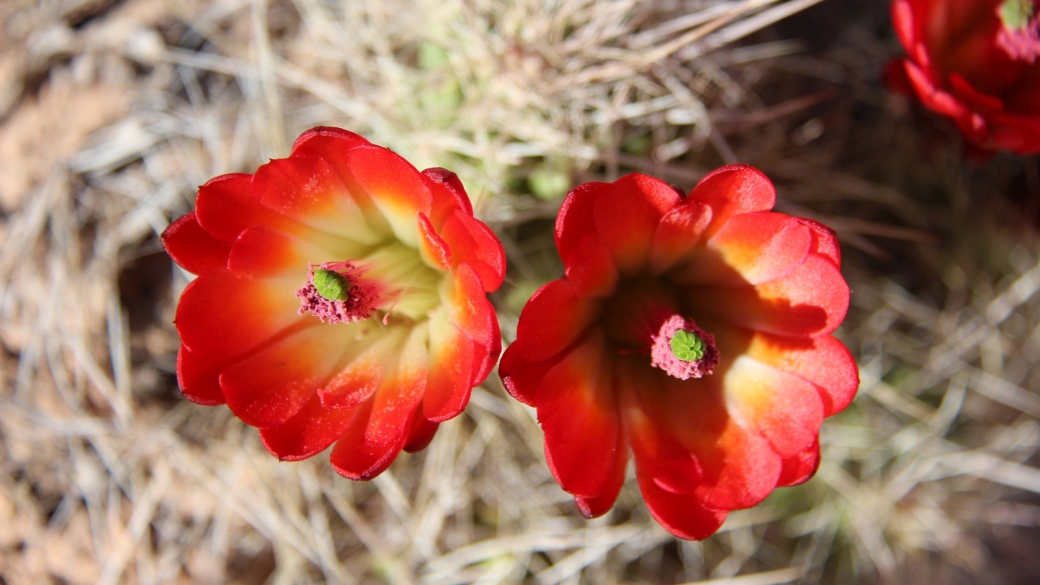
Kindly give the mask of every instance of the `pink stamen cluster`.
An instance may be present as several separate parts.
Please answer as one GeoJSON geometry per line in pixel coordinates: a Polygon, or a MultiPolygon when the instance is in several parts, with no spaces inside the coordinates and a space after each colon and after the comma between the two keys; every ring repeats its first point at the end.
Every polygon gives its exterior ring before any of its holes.
{"type": "Polygon", "coordinates": [[[712,374],[719,361],[719,353],[714,341],[714,336],[698,327],[693,321],[676,314],[671,316],[663,322],[657,333],[652,336],[651,357],[651,364],[678,379],[687,380],[691,378],[700,378],[712,374]],[[692,361],[684,361],[675,356],[671,347],[671,340],[678,330],[682,330],[695,334],[703,340],[706,346],[702,358],[692,361]]]}
{"type": "Polygon", "coordinates": [[[320,265],[319,269],[335,271],[344,277],[349,284],[349,292],[347,300],[335,300],[329,299],[320,294],[314,283],[315,269],[312,264],[308,273],[308,280],[294,295],[302,301],[297,313],[303,315],[309,312],[320,319],[324,323],[350,323],[368,319],[374,310],[379,298],[378,292],[373,284],[361,277],[359,270],[353,263],[349,262],[325,262],[320,265]]]}
{"type": "Polygon", "coordinates": [[[1011,58],[1017,61],[1023,61],[1033,65],[1040,56],[1040,14],[1034,12],[1033,16],[1023,28],[1017,29],[1011,29],[1007,26],[1003,26],[999,31],[996,41],[999,47],[1005,51],[1011,58]]]}

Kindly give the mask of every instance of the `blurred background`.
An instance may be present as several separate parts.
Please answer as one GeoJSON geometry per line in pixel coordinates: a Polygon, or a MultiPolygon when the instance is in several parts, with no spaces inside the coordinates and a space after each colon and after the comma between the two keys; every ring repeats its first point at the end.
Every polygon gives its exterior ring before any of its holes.
{"type": "Polygon", "coordinates": [[[0,584],[232,583],[597,583],[1034,583],[1040,582],[1040,324],[1040,160],[1006,155],[968,162],[953,125],[883,88],[882,68],[899,50],[882,0],[2,0],[0,39],[0,584]],[[252,171],[269,158],[285,157],[295,136],[318,124],[346,127],[397,151],[419,167],[444,166],[459,172],[481,217],[501,236],[509,261],[508,281],[494,297],[506,342],[512,341],[520,308],[536,287],[562,274],[550,231],[562,197],[573,184],[641,171],[689,189],[707,172],[728,162],[747,162],[764,170],[778,186],[780,211],[814,218],[837,230],[853,295],[849,317],[838,333],[861,364],[862,387],[851,407],[822,426],[823,462],[816,477],[801,487],[780,489],[755,509],[733,513],[719,533],[703,542],[678,542],[651,520],[632,479],[607,517],[587,522],[547,472],[535,413],[507,396],[493,373],[462,416],[443,426],[427,451],[403,457],[372,482],[356,483],[334,475],[324,455],[299,463],[280,463],[263,450],[256,433],[225,409],[196,406],[181,398],[176,385],[174,306],[189,276],[170,263],[157,238],[170,221],[191,209],[197,186],[219,173],[252,171]]]}

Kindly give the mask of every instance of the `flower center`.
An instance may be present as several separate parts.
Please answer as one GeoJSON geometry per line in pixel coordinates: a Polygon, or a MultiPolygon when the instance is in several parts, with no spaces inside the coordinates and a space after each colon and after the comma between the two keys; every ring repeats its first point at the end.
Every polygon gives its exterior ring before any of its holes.
{"type": "Polygon", "coordinates": [[[667,318],[652,337],[651,354],[651,364],[672,376],[684,380],[703,377],[712,374],[719,361],[719,353],[715,344],[713,335],[702,330],[691,320],[676,314],[667,318]]]}
{"type": "Polygon", "coordinates": [[[352,262],[324,262],[318,269],[312,265],[308,273],[308,280],[295,294],[302,302],[297,314],[311,313],[325,323],[357,322],[370,317],[380,297],[376,284],[361,276],[361,272],[352,262]]]}
{"type": "Polygon", "coordinates": [[[1031,64],[1035,63],[1040,54],[1040,14],[1037,9],[1039,6],[1032,0],[1005,0],[998,8],[997,13],[1003,25],[997,36],[997,45],[1002,49],[1014,60],[1027,62],[1031,64]]]}
{"type": "Polygon", "coordinates": [[[349,299],[349,293],[351,289],[350,283],[346,276],[332,270],[328,270],[323,268],[311,271],[309,279],[313,284],[318,293],[327,300],[336,301],[345,301],[349,299]]]}
{"type": "Polygon", "coordinates": [[[621,354],[636,353],[649,354],[651,365],[679,379],[701,378],[712,374],[719,361],[719,354],[713,335],[704,331],[682,310],[673,288],[659,279],[639,279],[621,283],[604,308],[603,323],[608,338],[621,354]]]}
{"type": "Polygon", "coordinates": [[[694,332],[681,329],[675,332],[670,342],[671,353],[681,360],[687,362],[691,362],[703,358],[707,346],[704,340],[694,332]]]}

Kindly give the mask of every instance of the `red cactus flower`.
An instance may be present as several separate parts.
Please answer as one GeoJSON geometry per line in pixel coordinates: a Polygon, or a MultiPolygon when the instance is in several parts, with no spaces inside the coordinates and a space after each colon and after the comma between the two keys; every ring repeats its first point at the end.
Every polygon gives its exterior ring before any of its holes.
{"type": "Polygon", "coordinates": [[[776,192],[767,178],[751,166],[731,165],[709,174],[686,197],[660,180],[636,173],[610,184],[586,183],[568,193],[556,222],[556,245],[566,268],[565,276],[537,290],[520,315],[516,341],[507,348],[498,370],[508,391],[519,401],[535,407],[545,435],[545,454],[552,473],[587,518],[609,511],[623,483],[630,449],[634,456],[637,480],[652,516],[680,538],[703,539],[716,531],[730,510],[753,507],[777,487],[803,483],[815,473],[819,458],[818,432],[823,418],[844,409],[856,393],[859,372],[849,351],[831,335],[847,313],[849,290],[839,271],[839,250],[832,231],[815,222],[772,212],[776,192]]]}
{"type": "Polygon", "coordinates": [[[1040,3],[1033,0],[896,0],[892,5],[892,16],[896,32],[908,54],[907,58],[889,64],[889,77],[894,85],[912,93],[929,108],[942,115],[952,118],[971,145],[985,152],[1008,150],[1023,154],[1040,153],[1040,3]]]}
{"type": "Polygon", "coordinates": [[[182,340],[177,369],[180,388],[188,400],[207,405],[225,404],[246,423],[258,427],[264,447],[283,461],[309,458],[335,443],[330,459],[337,472],[352,479],[369,479],[385,470],[402,450],[419,451],[429,443],[440,423],[461,413],[473,388],[487,377],[501,350],[497,318],[485,294],[501,286],[506,261],[499,240],[475,217],[463,186],[452,172],[436,168],[420,172],[396,154],[343,129],[314,128],[297,139],[289,158],[270,161],[252,175],[234,174],[217,177],[200,188],[195,211],[175,221],[163,234],[164,247],[180,266],[199,276],[186,287],[176,311],[176,325],[182,340]]]}

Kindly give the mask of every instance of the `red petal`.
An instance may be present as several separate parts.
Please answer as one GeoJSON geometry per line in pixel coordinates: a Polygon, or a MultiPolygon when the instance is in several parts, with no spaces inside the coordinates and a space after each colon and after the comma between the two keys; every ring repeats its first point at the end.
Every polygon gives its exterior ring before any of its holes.
{"type": "Polygon", "coordinates": [[[839,271],[830,260],[820,256],[810,255],[796,268],[780,278],[754,286],[733,287],[691,288],[685,291],[686,300],[699,311],[715,315],[738,325],[761,331],[792,336],[813,336],[832,332],[838,327],[846,314],[849,302],[849,288],[839,271]]]}
{"type": "Polygon", "coordinates": [[[912,47],[916,41],[916,35],[915,21],[910,0],[895,0],[891,6],[891,16],[893,27],[904,48],[912,47]]]}
{"type": "Polygon", "coordinates": [[[1004,97],[1007,103],[1005,114],[1008,118],[998,115],[995,120],[1007,121],[1012,128],[1031,135],[1031,142],[1034,146],[1040,139],[1036,134],[1036,127],[1040,123],[1040,119],[1037,115],[1040,111],[1040,68],[1033,67],[1019,80],[1014,91],[1004,97]]]}
{"type": "Polygon", "coordinates": [[[609,474],[605,491],[597,496],[589,497],[575,496],[575,503],[584,517],[590,519],[602,516],[613,506],[624,484],[629,453],[628,447],[624,442],[624,434],[619,434],[619,444],[615,452],[615,459],[609,474]]]}
{"type": "Polygon", "coordinates": [[[712,215],[711,207],[699,202],[693,201],[679,206],[664,216],[657,227],[652,245],[650,267],[653,274],[663,273],[682,260],[686,259],[700,243],[703,234],[710,222],[712,215]]]}
{"type": "Polygon", "coordinates": [[[522,311],[517,328],[517,340],[515,345],[519,345],[525,361],[529,363],[544,361],[563,350],[580,337],[599,315],[601,303],[588,299],[577,297],[570,282],[561,279],[548,283],[535,292],[522,311]]]}
{"type": "Polygon", "coordinates": [[[438,422],[450,419],[462,412],[468,402],[472,388],[471,381],[474,365],[474,342],[450,321],[446,312],[439,309],[430,319],[430,340],[429,373],[423,407],[427,419],[438,422]]]}
{"type": "Polygon", "coordinates": [[[694,496],[675,494],[662,489],[648,476],[642,473],[637,463],[637,476],[640,488],[650,513],[664,528],[677,537],[689,540],[702,540],[714,534],[721,526],[728,514],[723,511],[713,511],[705,508],[694,496]]]}
{"type": "MultiPolygon", "coordinates": [[[[1026,114],[1018,115],[994,114],[987,121],[990,127],[992,144],[994,149],[1010,150],[1020,154],[1035,154],[1040,151],[1040,116],[1026,114]]],[[[1040,111],[1040,79],[1030,87],[1018,89],[1015,93],[1008,97],[1009,107],[1021,111],[1040,111]]]]}
{"type": "Polygon", "coordinates": [[[199,274],[226,267],[230,248],[228,244],[215,238],[200,226],[196,218],[196,214],[192,212],[171,223],[163,233],[161,237],[164,248],[174,261],[184,269],[195,274],[199,274]]]}
{"type": "Polygon", "coordinates": [[[401,438],[407,434],[410,428],[413,414],[422,401],[426,386],[428,355],[427,349],[428,337],[428,329],[421,327],[414,327],[410,333],[402,348],[396,361],[373,398],[373,407],[366,431],[365,440],[366,444],[376,446],[380,445],[401,444],[401,438]]]}
{"type": "Polygon", "coordinates": [[[835,267],[840,267],[841,259],[840,249],[837,238],[834,231],[828,227],[818,222],[802,218],[798,218],[800,222],[810,229],[812,232],[813,239],[810,253],[825,257],[829,259],[834,263],[835,267]]]}
{"type": "Polygon", "coordinates": [[[432,195],[422,175],[407,161],[392,151],[378,148],[358,148],[347,152],[347,166],[360,187],[386,217],[395,236],[403,242],[412,246],[417,245],[416,214],[422,212],[428,216],[431,212],[432,195]]]}
{"type": "Polygon", "coordinates": [[[617,451],[622,445],[618,408],[614,395],[609,364],[606,360],[606,346],[601,334],[593,334],[546,373],[539,391],[538,418],[545,434],[545,453],[550,469],[565,491],[583,497],[594,497],[604,493],[610,485],[617,451]]]}
{"type": "Polygon", "coordinates": [[[518,343],[514,343],[506,349],[499,365],[499,374],[504,386],[509,394],[522,403],[531,406],[538,406],[538,392],[543,378],[548,369],[557,363],[558,359],[551,360],[535,363],[527,362],[518,343]]]}
{"type": "Polygon", "coordinates": [[[194,354],[186,346],[181,345],[177,359],[177,376],[180,389],[185,398],[198,404],[207,405],[215,405],[224,404],[225,400],[218,381],[219,373],[227,364],[223,362],[207,361],[194,354]]]}
{"type": "Polygon", "coordinates": [[[451,215],[457,210],[461,210],[466,215],[473,216],[473,210],[472,205],[463,185],[456,174],[446,169],[436,167],[423,170],[422,174],[428,181],[432,196],[430,220],[439,231],[447,219],[451,215]]]}
{"type": "Polygon", "coordinates": [[[497,317],[492,322],[492,328],[491,341],[490,345],[474,343],[474,349],[473,372],[470,385],[475,386],[483,383],[494,367],[497,362],[502,350],[502,339],[497,317]]]}
{"type": "Polygon", "coordinates": [[[722,385],[726,373],[718,368],[712,376],[684,381],[672,378],[660,371],[643,365],[657,382],[652,386],[642,388],[640,399],[647,416],[675,437],[696,459],[701,471],[701,482],[692,493],[702,505],[715,510],[729,510],[746,508],[757,504],[772,491],[780,472],[780,458],[764,438],[743,428],[728,413],[722,385]]]}
{"type": "Polygon", "coordinates": [[[788,487],[804,483],[814,476],[819,466],[820,460],[820,446],[818,439],[801,452],[792,456],[783,459],[781,473],[777,483],[777,487],[788,487]]]}
{"type": "Polygon", "coordinates": [[[319,126],[308,130],[299,136],[293,145],[291,151],[291,155],[320,155],[332,159],[341,158],[341,152],[357,147],[370,144],[368,140],[355,133],[340,128],[319,126]]]}
{"type": "Polygon", "coordinates": [[[452,252],[445,240],[438,236],[432,224],[425,214],[419,212],[418,216],[419,240],[419,250],[422,258],[428,266],[446,271],[452,269],[452,252]]]}
{"type": "Polygon", "coordinates": [[[433,439],[439,427],[438,423],[428,420],[424,415],[423,407],[420,405],[414,414],[406,442],[402,450],[410,453],[414,453],[425,449],[433,439]]]}
{"type": "Polygon", "coordinates": [[[639,173],[632,173],[618,179],[613,184],[616,190],[635,192],[640,193],[640,199],[652,207],[658,217],[662,217],[683,203],[682,196],[671,186],[657,178],[639,173]]]}
{"type": "Polygon", "coordinates": [[[216,177],[200,187],[196,202],[196,213],[200,224],[215,237],[231,245],[242,231],[254,225],[265,225],[283,231],[292,231],[299,225],[285,216],[263,206],[251,191],[252,176],[244,174],[232,174],[216,177]]]}
{"type": "Polygon", "coordinates": [[[816,389],[802,378],[774,368],[752,359],[742,356],[737,358],[726,372],[724,382],[727,403],[733,416],[739,420],[746,428],[763,434],[781,457],[789,457],[803,450],[817,439],[823,416],[823,405],[816,389]]]}
{"type": "Polygon", "coordinates": [[[760,212],[735,216],[722,226],[700,251],[675,276],[676,281],[691,285],[705,284],[727,286],[738,286],[748,284],[758,284],[775,279],[789,272],[803,262],[809,252],[812,241],[811,230],[793,217],[773,212],[760,212]]]}
{"type": "Polygon", "coordinates": [[[931,76],[914,63],[904,60],[903,64],[908,78],[916,94],[925,106],[940,114],[955,118],[970,116],[970,114],[965,106],[949,93],[937,87],[931,76]]]}
{"type": "Polygon", "coordinates": [[[695,458],[660,422],[653,419],[640,407],[638,394],[653,388],[656,384],[645,367],[632,367],[632,361],[621,361],[615,370],[618,392],[622,394],[624,403],[625,426],[634,454],[637,466],[643,474],[653,479],[661,488],[673,493],[692,493],[701,481],[702,473],[695,458]]]}
{"type": "Polygon", "coordinates": [[[313,396],[292,418],[279,425],[260,429],[260,437],[263,445],[271,454],[284,461],[296,461],[306,459],[320,453],[341,437],[356,414],[358,410],[337,410],[324,408],[317,396],[313,396]]]}
{"type": "Polygon", "coordinates": [[[566,278],[573,286],[576,294],[580,297],[605,297],[613,293],[619,278],[618,271],[609,252],[596,234],[592,233],[586,236],[574,250],[566,267],[566,278]]]}
{"type": "Polygon", "coordinates": [[[492,338],[497,332],[497,315],[487,299],[481,282],[475,271],[467,264],[462,264],[454,271],[453,278],[441,293],[441,300],[450,312],[452,321],[474,341],[485,346],[493,345],[492,338]]]}
{"type": "Polygon", "coordinates": [[[227,267],[238,276],[251,277],[278,277],[291,278],[299,287],[306,283],[309,264],[319,265],[326,261],[355,257],[361,254],[363,248],[343,241],[341,245],[331,250],[313,245],[304,240],[259,224],[244,230],[232,246],[227,267]]]}
{"type": "Polygon", "coordinates": [[[775,484],[780,472],[780,458],[764,439],[741,429],[736,425],[730,425],[718,438],[716,447],[704,445],[702,449],[694,449],[704,477],[702,484],[693,493],[705,506],[719,510],[741,509],[756,505],[768,496],[775,484]]]}
{"type": "Polygon", "coordinates": [[[844,409],[853,400],[859,385],[858,367],[850,351],[839,341],[828,334],[809,339],[779,336],[757,332],[746,349],[747,355],[757,360],[801,377],[815,386],[823,401],[824,415],[831,416],[844,409]]]}
{"type": "Polygon", "coordinates": [[[383,383],[401,348],[408,330],[404,327],[383,328],[379,325],[365,322],[358,328],[361,339],[353,340],[349,352],[342,363],[348,364],[342,368],[318,391],[325,408],[338,409],[353,409],[369,399],[383,383]]]}
{"type": "Polygon", "coordinates": [[[775,202],[775,188],[769,179],[760,171],[748,165],[735,164],[722,167],[706,175],[694,188],[686,198],[690,201],[699,201],[712,207],[712,217],[707,232],[712,234],[727,222],[732,215],[771,210],[775,202]]]}
{"type": "Polygon", "coordinates": [[[261,350],[244,360],[223,370],[220,376],[220,383],[229,407],[241,419],[252,426],[265,427],[280,425],[294,416],[317,392],[326,382],[340,358],[345,344],[349,344],[350,335],[345,331],[352,326],[342,325],[334,327],[316,324],[261,350]]]}
{"type": "Polygon", "coordinates": [[[492,292],[498,289],[503,282],[506,269],[506,261],[504,251],[498,239],[485,224],[460,210],[448,217],[444,223],[441,234],[452,250],[452,260],[456,267],[463,263],[468,264],[476,271],[486,292],[492,292]]]}
{"type": "Polygon", "coordinates": [[[347,131],[333,128],[317,128],[318,132],[309,132],[296,141],[292,152],[293,156],[317,156],[326,160],[336,171],[340,178],[349,189],[352,197],[358,204],[371,228],[375,231],[384,234],[390,232],[390,226],[383,214],[376,208],[370,197],[357,182],[348,164],[348,153],[356,149],[381,149],[355,134],[347,131]]]}
{"type": "Polygon", "coordinates": [[[370,228],[359,206],[336,170],[322,157],[297,155],[287,159],[272,160],[258,169],[252,183],[253,196],[267,207],[315,229],[365,244],[374,244],[383,237],[370,228]]]}
{"type": "Polygon", "coordinates": [[[555,226],[555,242],[561,258],[565,266],[569,263],[569,257],[578,243],[588,235],[594,233],[593,213],[600,195],[609,188],[609,184],[598,182],[589,182],[580,185],[571,190],[566,196],[558,213],[555,226]]]}
{"type": "MultiPolygon", "coordinates": [[[[632,275],[642,270],[648,263],[656,229],[664,215],[682,203],[681,199],[674,189],[662,181],[642,174],[630,174],[613,183],[600,196],[593,210],[593,220],[600,239],[609,251],[619,271],[625,275],[632,275]]],[[[573,262],[568,259],[565,264],[569,265],[573,262]]]]}
{"type": "Polygon", "coordinates": [[[948,79],[950,89],[967,107],[976,112],[984,114],[996,113],[1005,109],[1005,103],[999,98],[982,92],[977,89],[961,74],[954,72],[949,74],[948,79]]]}
{"type": "Polygon", "coordinates": [[[398,442],[378,445],[367,443],[366,432],[370,415],[372,410],[373,401],[369,401],[360,407],[357,414],[342,437],[337,441],[330,456],[330,461],[335,471],[345,477],[355,480],[369,480],[381,473],[392,464],[404,446],[407,434],[403,428],[398,442]]]}
{"type": "Polygon", "coordinates": [[[175,321],[183,342],[195,353],[207,359],[229,358],[241,355],[294,324],[302,323],[304,318],[295,314],[299,306],[292,283],[286,289],[283,282],[266,279],[241,279],[223,269],[202,274],[185,288],[178,306],[175,321]]]}

